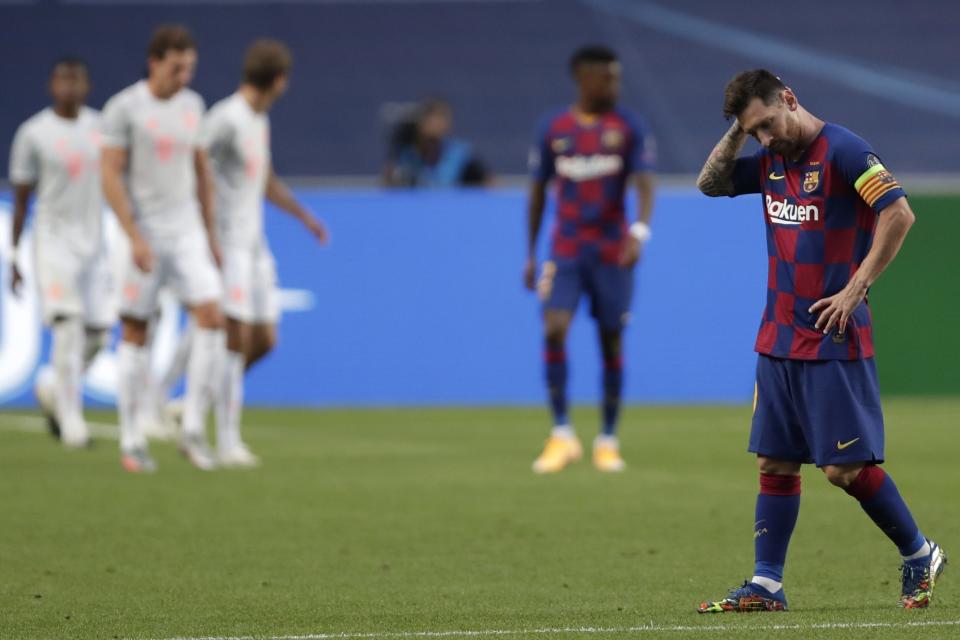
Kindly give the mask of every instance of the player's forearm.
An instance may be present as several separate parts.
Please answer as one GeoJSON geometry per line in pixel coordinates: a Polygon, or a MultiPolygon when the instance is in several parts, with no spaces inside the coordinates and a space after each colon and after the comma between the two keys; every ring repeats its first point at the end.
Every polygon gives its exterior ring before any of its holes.
{"type": "Polygon", "coordinates": [[[738,122],[734,121],[727,133],[721,139],[710,154],[697,179],[697,187],[703,193],[709,196],[732,195],[734,190],[732,178],[734,166],[738,155],[746,140],[746,135],[740,127],[738,122]]]}
{"type": "Polygon", "coordinates": [[[215,237],[216,232],[215,221],[215,214],[213,204],[213,200],[212,189],[201,187],[198,190],[198,199],[200,206],[202,220],[207,233],[211,238],[215,237]]]}
{"type": "Polygon", "coordinates": [[[861,290],[863,294],[875,283],[878,278],[894,259],[899,252],[909,230],[915,221],[915,216],[905,198],[901,198],[882,211],[879,218],[875,235],[870,251],[851,280],[851,287],[861,290]]]}
{"type": "Polygon", "coordinates": [[[25,224],[28,212],[28,206],[29,198],[33,190],[33,186],[23,185],[14,185],[14,209],[12,221],[11,238],[11,244],[15,249],[19,244],[25,224]]]}
{"type": "Polygon", "coordinates": [[[537,241],[542,221],[545,204],[545,186],[539,183],[535,183],[531,188],[529,197],[527,217],[528,227],[528,240],[527,253],[529,259],[535,257],[537,241]]]}
{"type": "Polygon", "coordinates": [[[130,202],[122,176],[114,170],[104,167],[102,174],[102,185],[105,200],[114,213],[122,229],[131,240],[138,238],[140,234],[134,219],[130,202]]]}
{"type": "Polygon", "coordinates": [[[309,214],[306,210],[295,197],[287,185],[274,174],[271,172],[267,182],[266,195],[267,200],[285,212],[301,221],[306,220],[309,214]]]}
{"type": "Polygon", "coordinates": [[[643,223],[649,225],[652,219],[655,194],[655,180],[653,174],[648,172],[637,174],[636,180],[639,206],[638,213],[638,221],[643,223]]]}
{"type": "Polygon", "coordinates": [[[205,151],[197,150],[195,154],[194,164],[196,177],[196,193],[204,225],[210,238],[215,236],[215,215],[213,201],[213,179],[205,151]]]}

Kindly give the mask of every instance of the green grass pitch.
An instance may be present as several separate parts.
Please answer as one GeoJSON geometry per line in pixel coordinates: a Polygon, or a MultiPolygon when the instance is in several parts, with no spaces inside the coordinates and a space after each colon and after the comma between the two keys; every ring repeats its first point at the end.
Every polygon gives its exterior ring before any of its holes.
{"type": "MultiPolygon", "coordinates": [[[[699,600],[718,596],[752,572],[752,513],[758,483],[755,462],[745,451],[750,415],[747,407],[634,407],[625,411],[622,439],[628,472],[601,476],[585,460],[556,476],[536,477],[528,469],[545,436],[546,413],[540,409],[428,409],[329,411],[248,411],[246,437],[265,462],[261,470],[203,473],[190,468],[169,443],[153,445],[161,470],[154,476],[134,477],[120,470],[115,441],[104,440],[90,452],[65,452],[44,435],[23,432],[24,419],[8,412],[0,415],[0,639],[273,637],[370,634],[367,638],[459,637],[435,632],[475,631],[476,637],[703,638],[960,638],[960,400],[891,400],[886,403],[888,471],[896,480],[924,531],[955,555],[957,566],[948,567],[929,611],[904,611],[895,607],[899,585],[897,552],[847,495],[829,485],[815,468],[805,469],[803,506],[787,564],[786,587],[792,611],[775,614],[700,616],[693,611],[699,600]]],[[[573,415],[586,445],[592,437],[597,412],[587,406],[573,415]]]]}

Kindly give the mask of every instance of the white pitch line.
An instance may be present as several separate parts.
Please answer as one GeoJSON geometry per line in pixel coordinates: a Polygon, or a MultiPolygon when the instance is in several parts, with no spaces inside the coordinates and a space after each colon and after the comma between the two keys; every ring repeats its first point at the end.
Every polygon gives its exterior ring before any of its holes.
{"type": "MultiPolygon", "coordinates": [[[[37,415],[14,414],[0,414],[0,430],[30,433],[47,433],[46,419],[37,415]]],[[[118,425],[113,424],[87,421],[87,425],[91,435],[95,437],[107,439],[118,439],[119,435],[118,425]]]]}
{"type": "Polygon", "coordinates": [[[456,638],[539,635],[598,634],[630,634],[676,632],[724,633],[731,632],[795,631],[878,629],[904,629],[934,627],[960,626],[960,620],[940,621],[892,622],[871,622],[755,625],[680,625],[674,626],[653,624],[627,627],[564,627],[548,628],[420,631],[323,633],[300,635],[260,636],[185,636],[166,638],[161,640],[368,640],[406,638],[456,638]]]}

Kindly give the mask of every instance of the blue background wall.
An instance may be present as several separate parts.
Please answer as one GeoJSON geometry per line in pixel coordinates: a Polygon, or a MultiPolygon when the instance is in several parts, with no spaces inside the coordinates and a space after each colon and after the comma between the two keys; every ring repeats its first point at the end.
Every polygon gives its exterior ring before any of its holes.
{"type": "MultiPolygon", "coordinates": [[[[377,191],[303,191],[299,195],[331,225],[333,242],[322,249],[293,221],[277,211],[268,215],[268,233],[277,258],[282,287],[313,292],[313,309],[288,313],[282,320],[280,348],[249,377],[248,401],[257,405],[363,405],[537,403],[544,397],[538,302],[522,288],[520,276],[524,251],[524,194],[516,190],[485,192],[384,193],[377,191]]],[[[764,299],[766,261],[759,199],[709,199],[688,191],[663,191],[658,198],[653,238],[639,272],[634,319],[626,338],[627,397],[630,402],[738,402],[750,399],[753,387],[753,343],[764,299]]],[[[569,347],[573,398],[583,401],[596,399],[599,387],[599,359],[592,324],[582,309],[569,347]]],[[[10,403],[31,402],[28,385],[10,403]]]]}
{"type": "Polygon", "coordinates": [[[436,0],[299,0],[290,3],[263,0],[199,0],[168,2],[129,0],[0,0],[0,76],[7,82],[0,96],[0,172],[5,176],[9,142],[17,125],[44,105],[49,65],[60,55],[71,52],[89,59],[95,84],[91,104],[100,107],[110,95],[137,79],[145,68],[145,45],[154,27],[162,21],[182,21],[196,32],[201,60],[195,85],[210,103],[228,94],[237,85],[243,50],[255,37],[270,36],[287,40],[298,58],[291,91],[274,113],[274,149],[278,170],[285,175],[377,174],[384,152],[380,113],[387,103],[415,100],[428,93],[445,94],[455,106],[457,132],[473,142],[498,173],[521,173],[534,125],[544,110],[570,102],[574,90],[565,68],[572,49],[587,42],[609,43],[620,52],[624,65],[624,104],[645,114],[660,140],[661,167],[665,172],[694,173],[725,127],[720,114],[723,84],[739,70],[766,65],[782,75],[814,113],[850,127],[872,142],[894,172],[960,171],[960,156],[952,144],[960,119],[960,84],[956,72],[956,26],[960,21],[960,3],[937,0],[808,0],[760,9],[758,2],[698,0],[473,0],[468,2],[436,0]]]}

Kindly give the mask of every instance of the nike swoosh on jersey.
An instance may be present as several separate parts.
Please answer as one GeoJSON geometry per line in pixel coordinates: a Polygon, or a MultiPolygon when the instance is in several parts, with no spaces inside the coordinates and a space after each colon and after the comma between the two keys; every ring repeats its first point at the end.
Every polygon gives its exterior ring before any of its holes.
{"type": "Polygon", "coordinates": [[[837,446],[837,450],[842,450],[847,448],[855,443],[860,440],[860,436],[856,438],[851,440],[845,443],[841,443],[838,439],[837,446]]]}
{"type": "Polygon", "coordinates": [[[771,172],[768,177],[772,180],[781,180],[785,178],[785,174],[778,175],[774,172],[771,172]]]}

